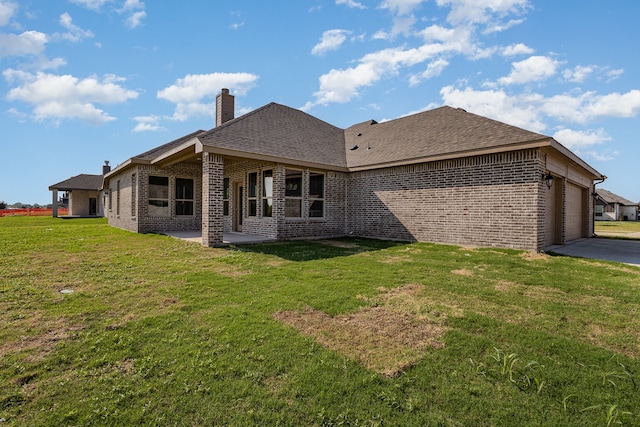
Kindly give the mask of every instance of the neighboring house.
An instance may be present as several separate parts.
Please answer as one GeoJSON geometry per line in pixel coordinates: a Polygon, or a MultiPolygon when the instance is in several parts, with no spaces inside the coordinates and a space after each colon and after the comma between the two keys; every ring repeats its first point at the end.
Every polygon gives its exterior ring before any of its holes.
{"type": "Polygon", "coordinates": [[[280,240],[287,239],[352,236],[539,250],[547,246],[593,235],[593,181],[606,178],[552,138],[447,106],[382,123],[370,120],[342,130],[299,110],[272,103],[234,119],[234,97],[224,88],[217,98],[216,127],[208,131],[198,131],[131,158],[105,175],[104,187],[108,192],[107,216],[111,225],[138,232],[202,231],[202,245],[213,246],[223,243],[223,233],[236,232],[280,240]]]}
{"type": "Polygon", "coordinates": [[[62,203],[68,205],[68,217],[104,217],[104,207],[106,200],[106,192],[102,192],[104,174],[108,173],[111,169],[107,161],[103,167],[103,175],[80,174],[58,183],[50,186],[48,190],[52,191],[53,217],[58,217],[58,208],[60,201],[58,194],[59,191],[65,192],[62,197],[62,203]]]}
{"type": "Polygon", "coordinates": [[[638,220],[639,211],[638,208],[638,204],[630,201],[609,191],[602,189],[597,189],[595,196],[596,200],[595,213],[595,219],[598,220],[610,221],[625,220],[638,220]]]}

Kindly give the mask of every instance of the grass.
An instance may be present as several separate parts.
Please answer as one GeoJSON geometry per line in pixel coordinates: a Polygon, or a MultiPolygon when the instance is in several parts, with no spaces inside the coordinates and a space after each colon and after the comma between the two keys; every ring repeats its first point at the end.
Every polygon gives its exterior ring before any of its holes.
{"type": "Polygon", "coordinates": [[[139,235],[109,227],[102,219],[80,220],[11,217],[0,220],[0,426],[172,425],[181,426],[206,425],[417,426],[640,425],[640,268],[609,262],[495,249],[478,249],[423,243],[404,243],[359,239],[295,242],[212,249],[157,235],[139,235]]]}
{"type": "Polygon", "coordinates": [[[595,233],[600,235],[601,234],[606,236],[610,233],[615,236],[638,238],[640,238],[640,221],[595,221],[595,233]]]}

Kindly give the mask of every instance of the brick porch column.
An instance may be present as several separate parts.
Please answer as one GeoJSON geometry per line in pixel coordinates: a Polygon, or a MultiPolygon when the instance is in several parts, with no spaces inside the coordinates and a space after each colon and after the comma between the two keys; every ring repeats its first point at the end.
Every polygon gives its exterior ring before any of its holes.
{"type": "Polygon", "coordinates": [[[202,245],[210,247],[223,244],[223,186],[224,160],[223,156],[217,155],[211,153],[203,152],[202,161],[202,245]]]}

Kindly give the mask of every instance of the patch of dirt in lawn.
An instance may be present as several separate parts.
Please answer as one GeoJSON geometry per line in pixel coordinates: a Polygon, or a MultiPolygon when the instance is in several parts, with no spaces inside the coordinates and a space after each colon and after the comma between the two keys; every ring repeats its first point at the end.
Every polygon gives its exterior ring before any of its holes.
{"type": "Polygon", "coordinates": [[[457,270],[452,270],[451,273],[459,275],[468,277],[472,277],[474,275],[473,271],[466,269],[459,269],[457,270]]]}
{"type": "Polygon", "coordinates": [[[534,252],[524,252],[520,254],[521,258],[528,261],[543,260],[547,260],[549,259],[549,255],[545,254],[546,253],[534,252]]]}
{"type": "Polygon", "coordinates": [[[379,262],[387,264],[394,264],[407,262],[411,262],[412,260],[411,256],[405,255],[390,255],[383,259],[379,260],[379,262]]]}
{"type": "Polygon", "coordinates": [[[45,330],[36,335],[30,336],[23,336],[16,340],[3,343],[0,347],[0,359],[6,355],[24,352],[31,353],[26,357],[26,361],[35,363],[42,360],[54,350],[55,346],[59,343],[73,338],[76,333],[84,329],[82,326],[69,325],[66,319],[62,318],[54,320],[42,320],[41,316],[38,316],[41,322],[47,325],[45,330]]]}
{"type": "Polygon", "coordinates": [[[322,345],[360,363],[367,368],[389,377],[393,377],[408,367],[419,362],[429,349],[439,349],[444,347],[442,336],[447,329],[444,325],[445,318],[434,321],[425,316],[411,313],[413,304],[406,302],[413,299],[420,290],[421,285],[410,285],[386,291],[377,299],[379,305],[362,309],[357,312],[333,317],[321,311],[308,307],[303,311],[281,311],[274,314],[274,318],[296,329],[301,333],[312,338],[322,345]],[[391,304],[392,300],[399,300],[404,300],[405,304],[391,304]]]}

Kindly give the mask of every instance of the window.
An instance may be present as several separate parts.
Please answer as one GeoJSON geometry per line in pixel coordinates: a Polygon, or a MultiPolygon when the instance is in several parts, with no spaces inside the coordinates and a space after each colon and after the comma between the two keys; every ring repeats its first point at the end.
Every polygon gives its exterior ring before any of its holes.
{"type": "Polygon", "coordinates": [[[169,177],[149,176],[148,199],[148,216],[169,216],[169,177]]]}
{"type": "Polygon", "coordinates": [[[603,216],[603,206],[601,205],[596,205],[595,208],[595,215],[598,216],[603,216]]]}
{"type": "Polygon", "coordinates": [[[135,173],[131,175],[131,216],[134,217],[136,216],[136,192],[137,186],[136,179],[136,175],[135,173]]]}
{"type": "Polygon", "coordinates": [[[109,211],[112,211],[112,194],[113,192],[110,188],[108,191],[108,207],[109,211]]]}
{"type": "Polygon", "coordinates": [[[311,172],[309,176],[309,217],[316,218],[324,217],[324,212],[325,174],[318,172],[311,172]]]}
{"type": "Polygon", "coordinates": [[[253,172],[248,174],[248,216],[257,216],[257,172],[253,172]]]}
{"type": "Polygon", "coordinates": [[[286,169],[285,172],[285,217],[302,217],[302,208],[303,182],[302,171],[298,170],[286,169]]]}
{"type": "Polygon", "coordinates": [[[116,187],[116,215],[119,216],[120,214],[120,180],[117,180],[116,187]]]}
{"type": "Polygon", "coordinates": [[[193,186],[194,188],[194,183],[193,179],[176,178],[175,205],[175,209],[176,215],[193,215],[194,195],[193,186]]]}
{"type": "Polygon", "coordinates": [[[229,178],[224,178],[223,183],[223,215],[228,217],[229,213],[229,209],[230,189],[230,182],[229,178]]]}
{"type": "Polygon", "coordinates": [[[273,205],[273,170],[263,170],[262,189],[262,217],[272,217],[273,205]]]}

